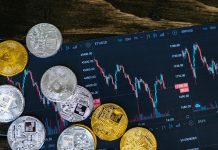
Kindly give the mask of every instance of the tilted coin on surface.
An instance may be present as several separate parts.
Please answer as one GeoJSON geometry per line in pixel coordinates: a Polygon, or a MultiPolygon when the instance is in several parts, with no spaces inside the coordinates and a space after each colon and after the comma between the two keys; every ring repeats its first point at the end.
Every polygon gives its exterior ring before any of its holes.
{"type": "Polygon", "coordinates": [[[24,110],[25,102],[24,98],[22,94],[16,87],[9,85],[1,85],[0,88],[0,123],[6,123],[14,120],[22,114],[23,110],[24,110]]]}
{"type": "Polygon", "coordinates": [[[55,102],[61,102],[65,101],[76,92],[75,91],[77,83],[77,79],[74,73],[68,68],[64,66],[55,66],[50,68],[42,75],[40,86],[41,84],[41,90],[45,97],[49,100],[55,102]]]}
{"type": "Polygon", "coordinates": [[[96,110],[95,110],[92,116],[91,123],[91,124],[93,131],[100,139],[108,141],[112,141],[117,139],[121,137],[124,133],[128,125],[128,119],[126,114],[124,110],[119,106],[115,104],[109,103],[99,106],[96,110]]]}
{"type": "Polygon", "coordinates": [[[153,134],[148,130],[144,128],[140,127],[136,127],[129,130],[125,133],[121,139],[120,144],[120,150],[156,150],[157,148],[157,142],[153,134]]]}
{"type": "Polygon", "coordinates": [[[58,139],[57,145],[57,149],[60,150],[95,150],[96,146],[95,139],[94,135],[86,128],[83,126],[77,125],[73,125],[64,130],[61,134],[58,139]]]}
{"type": "Polygon", "coordinates": [[[27,64],[28,60],[28,54],[24,46],[18,42],[16,41],[10,40],[6,40],[8,41],[1,42],[0,45],[0,75],[7,76],[12,76],[16,75],[21,72],[23,71],[27,64]]]}
{"type": "Polygon", "coordinates": [[[64,119],[70,122],[77,122],[85,120],[91,113],[93,109],[93,99],[92,95],[88,90],[81,86],[77,85],[75,90],[75,94],[66,101],[62,102],[57,104],[60,116],[64,119]]]}
{"type": "Polygon", "coordinates": [[[8,142],[12,150],[39,150],[43,145],[45,141],[45,129],[43,124],[36,118],[29,116],[22,116],[14,121],[10,126],[8,130],[7,136],[8,142]]]}
{"type": "Polygon", "coordinates": [[[61,33],[59,29],[53,25],[48,23],[41,23],[32,27],[29,31],[26,37],[26,41],[27,47],[31,53],[37,57],[42,58],[46,58],[52,56],[56,54],[60,48],[62,44],[62,37],[61,33]]]}

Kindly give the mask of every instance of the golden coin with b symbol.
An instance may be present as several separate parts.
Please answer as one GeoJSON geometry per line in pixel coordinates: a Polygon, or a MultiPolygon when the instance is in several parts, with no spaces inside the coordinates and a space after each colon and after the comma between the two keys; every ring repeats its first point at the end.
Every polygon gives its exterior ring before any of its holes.
{"type": "Polygon", "coordinates": [[[92,116],[91,123],[91,124],[93,131],[100,139],[108,141],[112,141],[117,139],[121,137],[125,132],[128,125],[128,119],[126,114],[124,110],[119,106],[115,104],[109,103],[108,104],[104,104],[98,107],[94,112],[92,116]]]}
{"type": "Polygon", "coordinates": [[[28,59],[28,54],[24,46],[20,43],[16,41],[10,40],[6,40],[8,41],[1,42],[0,45],[0,75],[7,76],[13,76],[23,71],[26,66],[28,59]]]}
{"type": "Polygon", "coordinates": [[[140,127],[136,127],[129,130],[125,133],[121,139],[120,144],[120,150],[156,150],[157,148],[157,142],[154,136],[150,131],[145,128],[140,127]]]}

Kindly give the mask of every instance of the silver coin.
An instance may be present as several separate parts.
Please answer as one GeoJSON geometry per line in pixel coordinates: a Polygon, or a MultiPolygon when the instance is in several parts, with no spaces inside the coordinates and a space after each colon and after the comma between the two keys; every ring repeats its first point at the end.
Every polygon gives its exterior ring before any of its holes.
{"type": "Polygon", "coordinates": [[[51,24],[45,23],[41,23],[32,27],[29,31],[26,37],[26,43],[27,47],[31,53],[37,57],[44,58],[46,58],[52,56],[56,54],[60,48],[62,43],[62,36],[60,31],[58,28],[51,24]]]}
{"type": "Polygon", "coordinates": [[[33,117],[29,116],[22,116],[14,121],[10,126],[8,130],[7,135],[8,142],[12,150],[38,150],[43,146],[45,139],[45,129],[43,124],[37,119],[33,117]]]}
{"type": "Polygon", "coordinates": [[[60,102],[65,101],[71,96],[74,94],[77,83],[77,79],[74,73],[68,68],[64,66],[55,66],[50,68],[43,74],[43,75],[41,79],[41,90],[45,97],[49,100],[55,102],[60,102]]]}
{"type": "Polygon", "coordinates": [[[22,94],[16,87],[9,85],[1,85],[0,88],[0,123],[4,123],[9,122],[14,120],[21,115],[24,109],[25,103],[25,102],[24,98],[22,94]]]}
{"type": "Polygon", "coordinates": [[[62,102],[57,104],[60,116],[64,119],[70,122],[77,122],[85,120],[91,113],[93,109],[93,98],[91,93],[85,88],[81,86],[77,85],[75,90],[75,94],[66,101],[62,102]]]}
{"type": "Polygon", "coordinates": [[[64,130],[61,134],[58,139],[57,145],[57,149],[60,150],[94,150],[95,148],[95,143],[94,138],[90,131],[87,129],[83,127],[79,126],[72,126],[64,130]]]}

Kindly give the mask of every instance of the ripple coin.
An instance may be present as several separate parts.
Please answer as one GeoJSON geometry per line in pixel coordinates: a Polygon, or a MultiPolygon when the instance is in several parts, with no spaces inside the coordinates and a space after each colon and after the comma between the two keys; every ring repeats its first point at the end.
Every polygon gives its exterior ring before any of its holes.
{"type": "Polygon", "coordinates": [[[28,58],[28,54],[24,46],[18,42],[11,40],[6,40],[8,41],[1,42],[0,45],[0,75],[7,76],[13,76],[23,71],[27,64],[28,58]]]}
{"type": "Polygon", "coordinates": [[[136,127],[129,130],[125,133],[121,139],[120,144],[120,150],[156,150],[157,148],[157,143],[155,138],[153,134],[148,130],[144,128],[140,127],[136,127]]]}
{"type": "Polygon", "coordinates": [[[10,126],[8,130],[7,136],[8,142],[12,150],[38,150],[43,146],[45,139],[45,129],[43,124],[37,119],[33,117],[29,116],[22,116],[14,121],[10,126]]]}
{"type": "Polygon", "coordinates": [[[91,113],[93,109],[93,98],[91,93],[85,88],[81,86],[77,85],[75,90],[75,94],[66,101],[62,102],[57,104],[60,116],[64,119],[70,122],[77,122],[85,120],[91,113]]]}
{"type": "Polygon", "coordinates": [[[41,79],[41,90],[45,97],[49,100],[55,102],[61,102],[65,101],[71,96],[75,93],[75,91],[77,83],[77,79],[74,73],[68,68],[64,66],[56,66],[49,68],[43,75],[41,79]]]}
{"type": "Polygon", "coordinates": [[[77,125],[73,125],[66,129],[62,132],[58,139],[57,145],[57,149],[60,150],[94,150],[95,148],[95,140],[92,134],[88,129],[83,127],[84,126],[77,125]]]}
{"type": "Polygon", "coordinates": [[[41,23],[32,27],[29,31],[26,37],[26,41],[27,47],[31,53],[37,57],[44,58],[46,58],[52,56],[56,54],[60,48],[62,43],[62,37],[61,33],[58,28],[51,24],[45,23],[41,23]]]}
{"type": "Polygon", "coordinates": [[[91,124],[93,131],[100,139],[108,141],[112,141],[117,139],[121,137],[124,133],[128,125],[128,119],[126,114],[124,110],[119,106],[115,104],[109,103],[108,104],[104,104],[98,107],[94,112],[92,116],[91,123],[91,124]]]}
{"type": "Polygon", "coordinates": [[[9,85],[1,85],[0,88],[0,123],[6,123],[14,120],[21,115],[24,109],[25,102],[24,98],[22,94],[16,87],[9,85]]]}

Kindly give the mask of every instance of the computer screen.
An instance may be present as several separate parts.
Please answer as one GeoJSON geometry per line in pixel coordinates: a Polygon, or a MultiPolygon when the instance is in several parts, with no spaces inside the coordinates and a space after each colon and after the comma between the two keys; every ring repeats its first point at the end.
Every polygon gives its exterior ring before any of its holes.
{"type": "MultiPolygon", "coordinates": [[[[218,88],[218,24],[212,24],[201,26],[194,26],[182,28],[139,33],[127,35],[116,36],[73,43],[69,43],[63,44],[58,54],[52,57],[45,59],[36,58],[29,53],[29,62],[27,67],[24,72],[14,77],[6,79],[8,83],[15,85],[22,90],[26,100],[26,106],[23,115],[31,115],[36,117],[44,123],[47,134],[46,141],[42,149],[51,150],[56,149],[56,144],[58,136],[64,129],[72,124],[60,118],[56,105],[50,102],[45,98],[40,90],[40,81],[43,74],[48,68],[57,65],[63,65],[68,67],[74,71],[78,79],[78,84],[86,87],[93,94],[95,107],[105,103],[115,103],[123,107],[128,116],[129,122],[128,129],[137,126],[148,128],[156,136],[159,150],[180,149],[194,150],[203,149],[218,149],[218,88]]],[[[98,150],[119,150],[119,140],[109,142],[103,141],[98,139],[98,150]]],[[[90,127],[90,118],[82,123],[90,127]]]]}

